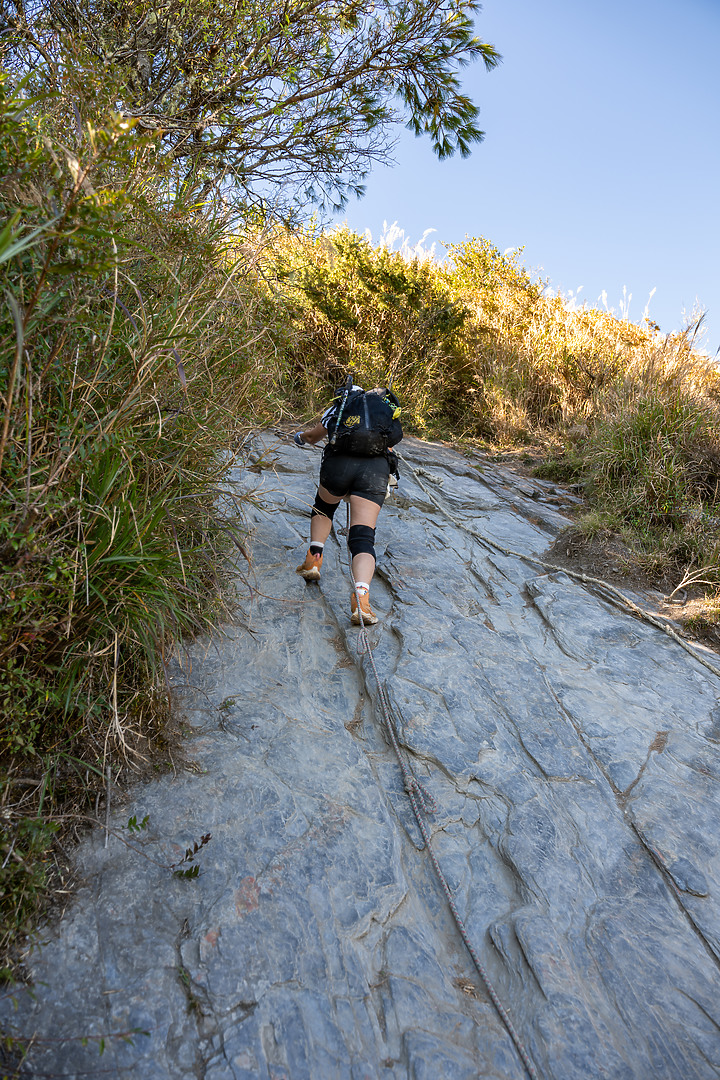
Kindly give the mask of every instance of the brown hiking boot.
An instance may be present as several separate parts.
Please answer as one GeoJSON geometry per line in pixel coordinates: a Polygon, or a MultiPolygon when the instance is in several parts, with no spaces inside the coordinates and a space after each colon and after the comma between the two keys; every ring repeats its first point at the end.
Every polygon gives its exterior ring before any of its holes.
{"type": "MultiPolygon", "coordinates": [[[[370,606],[368,593],[364,592],[360,594],[360,608],[364,625],[372,625],[378,622],[378,618],[372,610],[370,606]]],[[[353,591],[351,598],[351,622],[355,625],[360,625],[360,615],[357,609],[357,600],[355,591],[353,591]]]]}
{"type": "Polygon", "coordinates": [[[319,580],[321,575],[320,571],[322,566],[323,558],[323,552],[315,555],[308,549],[307,555],[303,564],[297,567],[296,572],[302,575],[306,581],[310,581],[319,580]]]}

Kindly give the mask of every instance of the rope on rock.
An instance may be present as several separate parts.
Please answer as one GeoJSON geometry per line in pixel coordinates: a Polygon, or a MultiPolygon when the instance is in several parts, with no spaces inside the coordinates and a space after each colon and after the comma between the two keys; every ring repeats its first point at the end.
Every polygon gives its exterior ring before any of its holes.
{"type": "Polygon", "coordinates": [[[565,574],[571,578],[604,591],[608,601],[623,610],[628,610],[642,620],[656,627],[675,641],[696,660],[720,679],[720,668],[704,658],[701,653],[680,636],[671,626],[642,609],[615,587],[602,579],[597,578],[547,562],[537,557],[506,548],[469,526],[459,517],[446,508],[422,482],[419,474],[428,475],[424,470],[415,470],[405,458],[400,458],[413,475],[417,483],[436,508],[451,522],[487,547],[494,549],[509,557],[515,557],[532,564],[540,566],[547,571],[565,574]]]}
{"type": "MultiPolygon", "coordinates": [[[[410,801],[417,824],[423,838],[425,846],[461,936],[489,996],[512,1041],[531,1080],[538,1080],[538,1074],[519,1036],[507,1011],[500,1000],[471,941],[453,898],[448,882],[431,847],[431,838],[424,815],[435,813],[437,806],[433,797],[417,778],[408,762],[403,757],[398,740],[395,715],[389,701],[386,689],[380,678],[365,627],[358,592],[356,588],[352,571],[352,557],[348,547],[348,562],[351,582],[356,599],[360,622],[358,637],[358,653],[368,657],[377,688],[377,699],[382,720],[387,731],[403,777],[404,787],[410,801]]],[[[349,506],[347,512],[347,532],[349,532],[349,506]]],[[[402,721],[402,714],[396,709],[402,721]]]]}

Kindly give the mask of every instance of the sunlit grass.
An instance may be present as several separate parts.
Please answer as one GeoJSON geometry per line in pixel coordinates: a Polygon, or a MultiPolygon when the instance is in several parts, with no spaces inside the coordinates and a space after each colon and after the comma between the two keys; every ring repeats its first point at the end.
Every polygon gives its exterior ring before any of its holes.
{"type": "Polygon", "coordinates": [[[421,435],[470,440],[497,450],[532,444],[545,452],[544,475],[582,484],[599,527],[622,530],[644,566],[682,576],[687,565],[717,565],[717,507],[720,496],[720,367],[696,349],[697,322],[677,334],[661,334],[649,320],[641,327],[624,318],[553,295],[522,266],[520,251],[501,253],[490,242],[479,237],[451,247],[443,264],[432,258],[422,244],[413,248],[395,224],[375,245],[343,228],[326,235],[302,232],[277,235],[275,250],[283,265],[279,272],[292,324],[288,355],[293,384],[309,411],[320,405],[320,397],[351,368],[363,383],[392,382],[404,402],[406,423],[421,435]]]}

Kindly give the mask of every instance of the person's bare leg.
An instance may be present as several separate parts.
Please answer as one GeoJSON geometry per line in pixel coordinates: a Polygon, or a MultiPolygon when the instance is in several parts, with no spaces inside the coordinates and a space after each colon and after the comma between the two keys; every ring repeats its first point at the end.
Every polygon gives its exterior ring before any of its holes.
{"type": "MultiPolygon", "coordinates": [[[[366,525],[375,528],[380,509],[380,505],[356,495],[350,495],[350,519],[351,525],[366,525]]],[[[354,580],[366,583],[369,587],[375,571],[375,559],[369,553],[361,552],[353,557],[352,564],[352,571],[354,580]]]]}
{"type": "MultiPolygon", "coordinates": [[[[324,514],[314,514],[311,518],[311,523],[310,532],[311,542],[324,544],[330,533],[332,526],[332,521],[324,514]]],[[[336,505],[340,502],[340,497],[332,495],[321,485],[318,489],[318,493],[321,499],[329,504],[336,505]]]]}

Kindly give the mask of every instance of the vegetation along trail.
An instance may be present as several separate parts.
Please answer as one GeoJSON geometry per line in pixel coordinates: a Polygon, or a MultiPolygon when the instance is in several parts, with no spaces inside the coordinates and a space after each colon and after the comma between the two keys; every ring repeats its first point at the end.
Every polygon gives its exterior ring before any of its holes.
{"type": "MultiPolygon", "coordinates": [[[[220,1078],[523,1077],[525,1070],[462,945],[409,807],[396,761],[374,717],[375,684],[348,619],[345,541],[329,542],[320,584],[305,584],[293,571],[303,553],[317,461],[315,452],[268,434],[253,440],[249,468],[232,473],[232,488],[255,494],[247,512],[252,526],[253,596],[245,624],[195,644],[171,674],[189,726],[186,767],[143,786],[110,814],[108,844],[99,828],[79,846],[80,889],[45,945],[29,958],[35,993],[19,989],[1,1005],[5,1026],[26,1048],[25,1075],[81,1076],[101,1067],[118,1077],[220,1078]],[[169,865],[201,867],[197,878],[174,876],[169,865]],[[192,864],[181,860],[198,843],[192,864]]],[[[567,521],[562,508],[574,500],[551,482],[519,479],[509,469],[410,438],[399,492],[387,505],[380,531],[375,606],[382,620],[368,631],[376,664],[399,720],[398,737],[413,771],[437,804],[428,821],[433,846],[468,934],[540,1078],[719,1077],[717,981],[720,962],[720,863],[716,849],[720,756],[719,680],[660,631],[611,605],[561,573],[546,573],[471,536],[453,517],[499,546],[541,558],[567,521]]]]}

